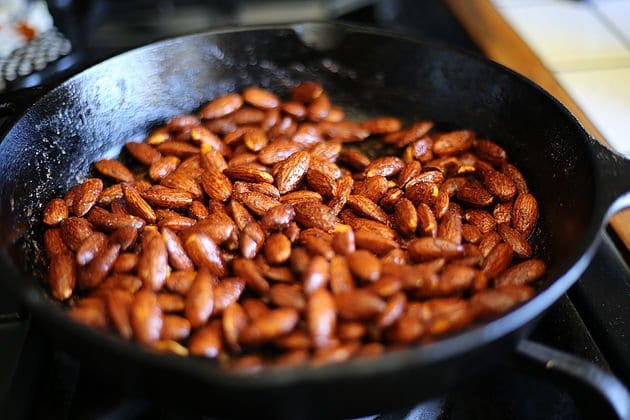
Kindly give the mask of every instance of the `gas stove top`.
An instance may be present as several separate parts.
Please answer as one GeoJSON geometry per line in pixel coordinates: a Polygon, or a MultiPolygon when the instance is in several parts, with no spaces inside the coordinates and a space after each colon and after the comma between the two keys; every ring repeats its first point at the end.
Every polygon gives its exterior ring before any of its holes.
{"type": "MultiPolygon", "coordinates": [[[[438,0],[418,2],[412,0],[358,1],[320,1],[293,0],[281,2],[248,2],[158,1],[106,1],[98,0],[82,2],[50,0],[50,7],[57,26],[72,42],[74,52],[64,65],[18,81],[11,87],[16,88],[44,83],[53,84],[77,71],[116,53],[155,40],[217,26],[273,20],[296,20],[300,17],[319,18],[336,18],[355,23],[371,25],[435,40],[479,53],[476,47],[445,6],[438,0]]],[[[0,290],[0,416],[8,420],[39,419],[194,419],[209,418],[194,411],[194,407],[173,407],[147,397],[130,384],[123,388],[114,386],[66,353],[56,348],[41,330],[4,290],[0,290]]],[[[604,233],[601,244],[594,260],[579,282],[548,311],[531,335],[532,340],[582,358],[613,374],[630,388],[630,341],[627,337],[630,321],[630,271],[628,254],[617,245],[612,234],[604,233]]],[[[552,376],[530,368],[515,358],[495,370],[473,380],[436,399],[383,414],[374,414],[370,419],[535,419],[613,418],[592,401],[592,393],[565,381],[558,382],[552,376]]]]}

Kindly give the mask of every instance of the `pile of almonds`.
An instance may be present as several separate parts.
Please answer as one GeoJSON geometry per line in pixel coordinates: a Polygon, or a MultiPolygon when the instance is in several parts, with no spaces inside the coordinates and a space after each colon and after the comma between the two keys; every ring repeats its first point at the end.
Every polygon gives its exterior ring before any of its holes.
{"type": "Polygon", "coordinates": [[[165,352],[214,358],[234,369],[251,372],[267,366],[338,362],[354,357],[379,355],[387,349],[428,342],[478,321],[498,316],[534,296],[530,284],[545,273],[545,263],[533,257],[528,239],[538,220],[538,205],[520,172],[508,162],[504,148],[467,130],[438,132],[431,121],[420,121],[406,127],[395,117],[379,117],[357,123],[344,120],[344,111],[332,105],[319,83],[304,82],[293,89],[290,101],[284,102],[269,91],[254,87],[214,99],[193,115],[179,115],[149,134],[145,141],[126,143],[126,153],[139,164],[127,166],[119,160],[100,160],[93,165],[98,175],[72,188],[64,197],[51,200],[43,211],[45,249],[50,262],[49,287],[54,298],[67,302],[69,314],[78,321],[165,352]],[[366,140],[387,143],[394,154],[372,160],[352,144],[366,140]]]}

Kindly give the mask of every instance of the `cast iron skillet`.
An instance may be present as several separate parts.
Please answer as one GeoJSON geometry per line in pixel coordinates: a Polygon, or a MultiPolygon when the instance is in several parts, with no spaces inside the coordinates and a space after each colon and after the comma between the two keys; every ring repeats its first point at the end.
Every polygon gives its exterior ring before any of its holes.
{"type": "Polygon", "coordinates": [[[611,404],[619,416],[630,416],[627,392],[614,379],[590,367],[570,368],[576,361],[523,340],[537,319],[575,282],[590,261],[598,243],[600,229],[610,214],[630,204],[630,163],[597,143],[562,105],[532,83],[492,61],[446,48],[366,29],[331,23],[301,24],[209,32],[160,42],[114,57],[75,76],[31,105],[7,132],[0,146],[0,259],[2,278],[56,341],[111,377],[136,384],[165,401],[175,401],[183,407],[194,405],[215,416],[321,417],[362,415],[397,407],[434,395],[494,366],[516,351],[561,368],[588,381],[605,383],[613,396],[611,404]],[[315,79],[322,82],[334,101],[351,110],[353,116],[388,114],[413,119],[431,119],[451,126],[471,128],[503,145],[522,172],[540,203],[542,217],[536,235],[535,249],[548,263],[548,273],[535,298],[501,318],[423,347],[391,353],[372,361],[359,360],[333,366],[270,371],[246,378],[225,372],[206,360],[159,355],[110,335],[99,333],[72,322],[49,297],[41,284],[43,261],[40,244],[42,230],[39,220],[43,203],[65,191],[88,173],[91,162],[116,155],[125,142],[143,135],[152,127],[179,113],[189,112],[214,96],[255,84],[283,93],[300,81],[315,79]]]}

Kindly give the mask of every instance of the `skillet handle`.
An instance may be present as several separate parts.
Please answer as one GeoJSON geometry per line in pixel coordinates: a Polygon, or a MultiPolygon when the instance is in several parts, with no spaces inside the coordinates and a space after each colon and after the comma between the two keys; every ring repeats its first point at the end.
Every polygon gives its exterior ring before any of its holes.
{"type": "Polygon", "coordinates": [[[596,169],[598,172],[597,183],[597,189],[602,191],[601,200],[597,200],[599,205],[604,206],[602,210],[607,219],[617,212],[630,207],[630,160],[618,153],[608,148],[595,139],[591,138],[589,144],[596,163],[596,169]]]}
{"type": "Polygon", "coordinates": [[[591,412],[597,413],[597,418],[608,418],[603,415],[610,412],[615,419],[630,420],[630,395],[625,387],[616,377],[593,364],[577,357],[532,341],[524,339],[517,344],[516,353],[525,363],[529,367],[537,368],[537,370],[544,370],[544,375],[567,385],[573,393],[576,404],[585,406],[591,412]]]}

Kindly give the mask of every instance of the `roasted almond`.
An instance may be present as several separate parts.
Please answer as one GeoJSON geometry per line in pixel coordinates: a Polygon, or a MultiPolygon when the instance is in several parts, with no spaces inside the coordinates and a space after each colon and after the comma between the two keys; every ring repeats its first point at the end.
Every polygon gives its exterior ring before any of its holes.
{"type": "Polygon", "coordinates": [[[304,151],[299,151],[288,157],[280,166],[276,175],[276,184],[281,194],[284,194],[293,190],[306,174],[309,168],[311,158],[309,153],[304,151]]]}
{"type": "Polygon", "coordinates": [[[52,295],[57,299],[63,301],[69,299],[72,295],[77,281],[76,266],[71,254],[67,252],[61,252],[50,257],[48,279],[52,295]]]}
{"type": "Polygon", "coordinates": [[[279,308],[263,315],[256,319],[242,330],[240,337],[240,341],[246,344],[262,343],[267,342],[292,331],[295,327],[299,319],[299,314],[294,308],[279,308]]]}
{"type": "Polygon", "coordinates": [[[201,118],[208,119],[212,119],[219,118],[232,113],[238,109],[243,105],[243,98],[237,94],[227,94],[211,101],[204,105],[200,111],[201,118]]]}
{"type": "Polygon", "coordinates": [[[144,289],[135,294],[133,301],[130,308],[130,317],[131,325],[135,339],[140,342],[145,344],[149,344],[159,339],[163,324],[162,315],[155,293],[147,289],[144,289]]]}
{"type": "Polygon", "coordinates": [[[335,303],[341,318],[348,320],[355,320],[368,319],[379,315],[385,309],[386,304],[382,299],[366,290],[362,289],[354,289],[352,290],[335,295],[335,303]]]}
{"type": "Polygon", "coordinates": [[[206,194],[212,199],[224,202],[228,200],[232,193],[232,183],[225,175],[217,170],[205,170],[201,177],[201,183],[206,194]]]}
{"type": "Polygon", "coordinates": [[[533,195],[529,194],[519,194],[515,200],[513,206],[511,223],[514,229],[522,233],[526,238],[530,235],[534,228],[538,219],[539,210],[537,201],[533,195]]]}
{"type": "Polygon", "coordinates": [[[201,233],[192,233],[185,241],[184,246],[190,258],[198,268],[207,267],[213,275],[221,276],[225,274],[226,269],[218,247],[214,241],[207,234],[199,232],[201,233]]]}
{"type": "Polygon", "coordinates": [[[80,186],[76,191],[74,195],[72,209],[74,214],[78,216],[83,216],[93,207],[100,195],[103,187],[103,183],[101,179],[95,178],[90,178],[80,185],[80,186]]]}
{"type": "Polygon", "coordinates": [[[243,92],[243,99],[248,103],[258,108],[266,109],[278,107],[280,103],[279,99],[272,93],[266,90],[260,88],[254,87],[247,87],[243,92]]]}
{"type": "Polygon", "coordinates": [[[511,264],[513,256],[513,251],[511,246],[505,243],[499,243],[493,248],[487,256],[482,266],[482,270],[488,278],[493,278],[502,272],[511,264]]]}
{"type": "Polygon", "coordinates": [[[167,248],[161,235],[152,235],[151,239],[147,241],[140,254],[137,267],[138,276],[142,279],[144,285],[152,290],[156,291],[161,289],[169,273],[167,248]]]}
{"type": "Polygon", "coordinates": [[[294,205],[296,222],[306,228],[315,227],[327,232],[333,231],[336,223],[336,217],[331,213],[330,208],[316,201],[304,201],[294,205]]]}
{"type": "Polygon", "coordinates": [[[427,237],[416,239],[409,243],[408,248],[409,254],[413,259],[420,260],[424,260],[436,258],[451,258],[459,256],[463,254],[463,248],[462,246],[452,242],[437,238],[427,237]]]}
{"type": "Polygon", "coordinates": [[[380,262],[376,256],[370,252],[365,250],[359,250],[348,254],[347,258],[350,270],[360,280],[368,282],[375,282],[380,278],[381,272],[381,266],[380,262]]]}
{"type": "Polygon", "coordinates": [[[531,259],[519,263],[503,271],[499,276],[495,278],[495,284],[497,287],[508,286],[521,286],[533,282],[542,276],[546,270],[546,265],[541,259],[531,259]]]}
{"type": "Polygon", "coordinates": [[[134,180],[133,174],[125,165],[118,161],[114,160],[105,159],[94,163],[95,169],[101,174],[112,179],[123,182],[130,182],[134,180]]]}
{"type": "Polygon", "coordinates": [[[516,256],[523,258],[529,258],[532,254],[532,250],[530,245],[524,235],[518,231],[512,228],[506,224],[499,224],[497,230],[503,240],[504,241],[511,246],[516,256]]]}
{"type": "Polygon", "coordinates": [[[193,328],[197,328],[205,324],[213,312],[214,304],[214,287],[213,285],[214,279],[210,271],[205,268],[201,268],[197,273],[195,279],[186,295],[185,307],[184,309],[186,317],[193,328]]]}
{"type": "Polygon", "coordinates": [[[396,204],[394,214],[394,220],[400,233],[405,236],[410,236],[417,230],[418,224],[418,216],[415,208],[412,202],[405,198],[401,198],[396,204]]]}
{"type": "Polygon", "coordinates": [[[62,220],[68,217],[68,208],[66,205],[64,200],[60,198],[54,198],[48,203],[44,209],[42,216],[42,221],[47,225],[51,226],[55,226],[59,224],[62,220]]]}
{"type": "Polygon", "coordinates": [[[334,298],[326,289],[319,289],[311,294],[308,298],[307,305],[307,316],[308,330],[311,336],[314,346],[317,348],[327,347],[331,344],[330,339],[335,332],[336,322],[336,311],[334,298]]]}

